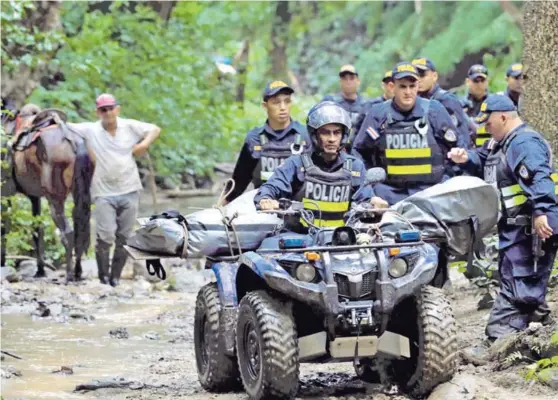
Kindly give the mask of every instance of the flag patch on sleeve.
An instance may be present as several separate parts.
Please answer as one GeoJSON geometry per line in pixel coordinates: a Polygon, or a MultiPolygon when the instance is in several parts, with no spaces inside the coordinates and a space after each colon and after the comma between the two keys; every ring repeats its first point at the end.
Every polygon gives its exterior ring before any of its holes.
{"type": "Polygon", "coordinates": [[[368,127],[366,131],[373,140],[375,140],[379,138],[379,134],[371,127],[368,127]]]}

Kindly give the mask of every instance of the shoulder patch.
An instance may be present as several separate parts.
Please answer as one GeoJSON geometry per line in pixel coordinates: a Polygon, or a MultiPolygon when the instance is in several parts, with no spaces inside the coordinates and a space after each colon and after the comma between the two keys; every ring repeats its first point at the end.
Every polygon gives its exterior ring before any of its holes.
{"type": "Polygon", "coordinates": [[[261,151],[262,147],[261,145],[254,145],[253,150],[256,151],[261,151]]]}
{"type": "Polygon", "coordinates": [[[520,163],[518,172],[521,178],[525,180],[530,180],[531,176],[530,172],[526,166],[522,163],[520,163]]]}
{"type": "Polygon", "coordinates": [[[453,129],[447,129],[445,133],[444,134],[444,139],[448,142],[456,142],[457,140],[457,136],[453,129]]]}

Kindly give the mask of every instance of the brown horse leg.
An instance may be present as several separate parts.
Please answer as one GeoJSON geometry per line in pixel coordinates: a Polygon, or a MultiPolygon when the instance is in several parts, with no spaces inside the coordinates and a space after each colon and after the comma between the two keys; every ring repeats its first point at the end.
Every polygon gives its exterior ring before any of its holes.
{"type": "Polygon", "coordinates": [[[65,248],[66,268],[66,282],[74,281],[73,264],[74,234],[74,233],[65,215],[64,199],[50,197],[49,200],[52,218],[60,232],[60,238],[65,248]]]}
{"type": "MultiPolygon", "coordinates": [[[[42,277],[46,276],[44,267],[45,267],[43,251],[43,230],[39,224],[33,233],[33,238],[35,246],[37,257],[37,271],[34,277],[42,277]]],[[[31,202],[32,206],[32,211],[33,217],[41,216],[41,198],[34,196],[28,196],[31,202]]]]}

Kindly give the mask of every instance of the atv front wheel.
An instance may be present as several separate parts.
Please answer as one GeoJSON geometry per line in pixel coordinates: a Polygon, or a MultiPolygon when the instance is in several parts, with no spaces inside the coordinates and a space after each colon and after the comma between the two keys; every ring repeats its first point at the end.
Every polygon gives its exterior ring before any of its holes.
{"type": "Polygon", "coordinates": [[[298,390],[298,384],[299,370],[297,333],[290,306],[274,298],[264,291],[255,291],[247,294],[240,302],[236,332],[236,345],[241,376],[245,390],[251,399],[293,399],[298,390]]]}
{"type": "Polygon", "coordinates": [[[415,298],[409,298],[400,303],[391,315],[387,330],[409,337],[411,358],[391,361],[387,373],[398,384],[400,388],[416,396],[422,396],[427,394],[436,386],[451,379],[456,371],[457,363],[457,343],[456,324],[452,308],[442,289],[429,286],[424,286],[415,298]],[[413,325],[412,321],[416,321],[413,325]]]}
{"type": "Polygon", "coordinates": [[[211,392],[222,392],[234,390],[239,387],[239,373],[236,358],[228,356],[224,351],[222,338],[220,332],[220,306],[218,289],[213,282],[202,287],[199,292],[197,298],[196,303],[194,327],[194,338],[196,362],[199,382],[204,389],[211,392]]]}

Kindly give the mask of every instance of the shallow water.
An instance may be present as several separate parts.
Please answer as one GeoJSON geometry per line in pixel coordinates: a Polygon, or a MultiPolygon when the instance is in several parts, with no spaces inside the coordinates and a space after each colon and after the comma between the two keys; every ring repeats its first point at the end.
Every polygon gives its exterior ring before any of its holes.
{"type": "MultiPolygon", "coordinates": [[[[150,323],[156,316],[178,305],[176,293],[162,292],[158,298],[135,298],[126,303],[110,305],[94,313],[95,321],[71,320],[67,323],[58,323],[50,319],[34,318],[27,314],[3,314],[2,319],[2,348],[20,356],[24,360],[17,360],[7,357],[2,364],[12,365],[22,372],[22,377],[14,377],[2,380],[2,394],[6,400],[18,398],[35,399],[76,399],[93,398],[93,395],[72,393],[76,385],[103,377],[124,376],[132,378],[145,363],[134,361],[146,354],[156,352],[170,345],[165,336],[165,325],[150,323]],[[127,327],[129,339],[110,338],[109,331],[118,327],[127,327]],[[63,366],[73,367],[73,375],[54,374],[51,372],[63,366]],[[157,332],[160,336],[159,340],[151,340],[144,337],[146,332],[157,332]]],[[[180,346],[173,345],[176,351],[180,351],[180,346]]]]}

